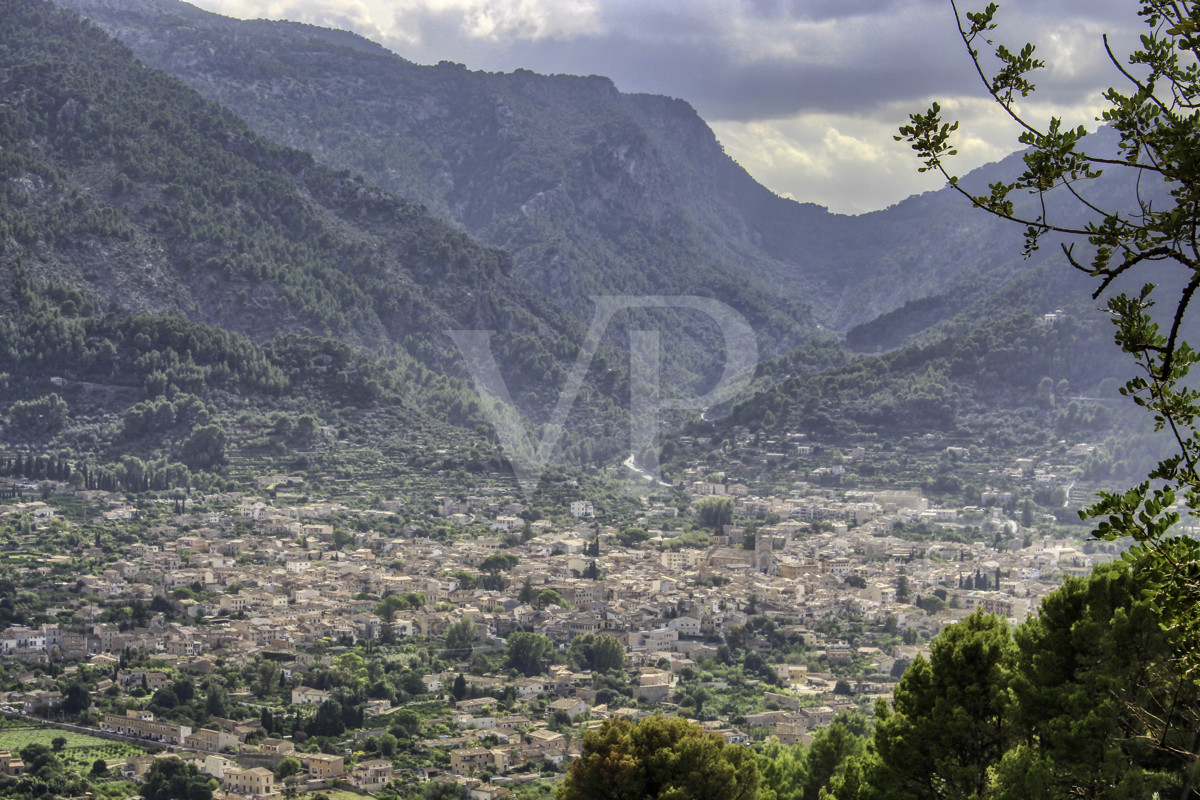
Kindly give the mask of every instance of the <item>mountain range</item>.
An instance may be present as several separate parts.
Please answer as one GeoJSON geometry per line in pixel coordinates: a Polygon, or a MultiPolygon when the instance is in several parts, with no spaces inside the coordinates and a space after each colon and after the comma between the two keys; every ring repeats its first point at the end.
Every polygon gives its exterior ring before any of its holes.
{"type": "MultiPolygon", "coordinates": [[[[190,326],[194,340],[220,341],[286,376],[269,391],[294,392],[287,379],[333,363],[360,365],[333,371],[328,410],[385,405],[408,409],[413,426],[450,422],[485,452],[496,440],[448,329],[489,330],[498,367],[532,431],[549,416],[584,340],[596,295],[702,295],[732,306],[754,329],[764,361],[756,380],[764,393],[857,358],[853,350],[886,352],[911,342],[912,370],[940,341],[1003,328],[1015,314],[1045,314],[1064,304],[1086,316],[1096,304],[1054,247],[1020,258],[1020,229],[975,211],[950,189],[918,196],[879,212],[852,217],[774,196],[729,158],[703,120],[683,100],[622,93],[606,78],[474,72],[454,63],[418,66],[354,34],[292,23],[231,20],[174,0],[3,0],[0,49],[0,174],[3,355],[11,403],[39,403],[69,382],[124,387],[142,404],[237,387],[225,357],[135,329],[116,334],[119,319],[190,326]],[[847,345],[831,363],[805,344],[843,337],[847,345]],[[49,375],[43,340],[61,347],[49,375]]],[[[676,383],[701,387],[719,369],[720,331],[700,314],[636,308],[625,312],[596,354],[567,426],[562,457],[579,464],[617,456],[628,443],[629,356],[621,352],[630,331],[664,323],[664,362],[676,383]]],[[[70,424],[48,444],[117,448],[98,423],[86,437],[70,424]]],[[[1088,322],[1083,364],[1114,357],[1105,333],[1088,322]]],[[[164,458],[179,454],[195,426],[146,447],[164,458]]],[[[1015,168],[1012,158],[963,178],[978,187],[1015,168]]],[[[1071,380],[1095,383],[1116,373],[1107,367],[1071,380]]],[[[900,381],[895,360],[869,363],[900,381]]]]}

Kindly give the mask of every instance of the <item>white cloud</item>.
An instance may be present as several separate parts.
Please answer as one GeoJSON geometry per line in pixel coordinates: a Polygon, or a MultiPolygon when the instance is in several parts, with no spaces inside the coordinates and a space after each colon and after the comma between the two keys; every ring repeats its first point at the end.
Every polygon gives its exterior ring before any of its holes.
{"type": "MultiPolygon", "coordinates": [[[[712,124],[727,153],[772,191],[802,202],[815,202],[839,213],[857,214],[885,207],[914,194],[941,188],[945,181],[939,173],[918,173],[919,161],[907,143],[894,141],[894,136],[909,112],[924,111],[935,97],[911,103],[891,103],[866,115],[830,114],[799,114],[788,118],[747,122],[723,121],[712,124]]],[[[939,98],[945,120],[961,122],[953,143],[959,154],[946,162],[951,174],[962,175],[987,163],[998,161],[1021,147],[1017,139],[1021,129],[991,101],[975,97],[939,98]]],[[[1096,108],[1086,105],[1065,108],[1028,104],[1024,110],[1034,122],[1046,121],[1051,113],[1061,113],[1065,123],[1095,129],[1096,108]]]]}
{"type": "Polygon", "coordinates": [[[755,122],[721,122],[713,126],[727,153],[766,186],[778,194],[803,202],[815,202],[839,213],[862,213],[892,204],[912,194],[939,188],[944,181],[931,175],[917,173],[916,164],[892,138],[894,127],[883,121],[834,115],[802,115],[790,119],[755,122]]]}

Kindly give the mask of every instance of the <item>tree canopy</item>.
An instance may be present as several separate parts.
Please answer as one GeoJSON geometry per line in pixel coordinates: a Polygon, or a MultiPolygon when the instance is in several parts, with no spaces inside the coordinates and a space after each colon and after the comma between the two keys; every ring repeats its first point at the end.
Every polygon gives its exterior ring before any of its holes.
{"type": "Polygon", "coordinates": [[[723,738],[683,719],[655,716],[633,723],[623,720],[609,720],[598,730],[585,735],[581,757],[572,763],[566,778],[558,793],[558,800],[755,800],[758,781],[757,767],[753,753],[746,748],[726,744],[723,738]]]}
{"type": "Polygon", "coordinates": [[[1172,669],[1171,648],[1148,601],[1142,598],[1143,584],[1121,563],[1099,567],[1090,579],[1071,579],[1044,600],[1039,613],[1015,630],[1016,655],[1010,688],[1014,702],[1015,744],[999,765],[1000,783],[1009,789],[1000,796],[1035,800],[1060,796],[1061,791],[1080,797],[1145,797],[1172,794],[1172,770],[1192,760],[1186,753],[1192,746],[1196,687],[1172,669]],[[1140,711],[1153,708],[1152,716],[1140,711]]]}
{"type": "Polygon", "coordinates": [[[614,637],[602,634],[587,633],[574,638],[568,650],[568,657],[582,669],[601,672],[624,669],[626,662],[624,646],[614,637]]]}
{"type": "Polygon", "coordinates": [[[147,773],[141,788],[141,795],[147,800],[211,800],[216,781],[208,776],[200,774],[194,764],[188,764],[177,758],[156,759],[147,773]]]}
{"type": "Polygon", "coordinates": [[[695,504],[695,510],[698,522],[701,526],[719,531],[725,526],[732,523],[734,505],[731,498],[723,497],[711,497],[702,499],[695,504]]]}
{"type": "Polygon", "coordinates": [[[868,720],[860,711],[842,713],[829,725],[816,731],[808,747],[801,743],[787,748],[774,739],[759,754],[759,783],[757,800],[817,800],[828,795],[828,788],[841,780],[847,768],[857,764],[866,752],[868,720]]]}
{"type": "Polygon", "coordinates": [[[448,657],[458,659],[466,659],[472,652],[473,644],[477,638],[477,631],[473,619],[467,614],[447,628],[445,652],[448,657]]]}
{"type": "Polygon", "coordinates": [[[540,634],[522,631],[509,634],[506,645],[506,664],[529,678],[544,672],[553,659],[553,644],[548,638],[540,634]]]}
{"type": "Polygon", "coordinates": [[[875,739],[886,781],[897,798],[956,797],[981,796],[988,783],[988,767],[998,761],[1011,737],[1009,677],[1015,647],[1005,621],[978,611],[942,633],[932,644],[929,661],[919,655],[906,671],[894,694],[894,711],[880,713],[875,739]]]}
{"type": "Polygon", "coordinates": [[[1041,612],[1010,632],[1005,621],[979,611],[946,629],[932,644],[929,658],[918,657],[904,673],[890,704],[879,700],[870,742],[856,741],[867,726],[844,721],[818,733],[809,749],[768,748],[760,758],[763,788],[759,800],[830,797],[840,800],[939,800],[970,797],[997,800],[1054,800],[1067,797],[1117,799],[1179,796],[1194,765],[1196,686],[1175,670],[1171,648],[1148,599],[1143,597],[1146,583],[1121,561],[1097,568],[1089,579],[1071,578],[1043,601],[1041,612]]]}

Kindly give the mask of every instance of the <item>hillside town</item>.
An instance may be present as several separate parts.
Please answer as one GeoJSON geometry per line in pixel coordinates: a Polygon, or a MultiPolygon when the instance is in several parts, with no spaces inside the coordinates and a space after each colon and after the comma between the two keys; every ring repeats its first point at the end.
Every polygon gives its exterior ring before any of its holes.
{"type": "MultiPolygon", "coordinates": [[[[141,518],[145,532],[115,549],[80,539],[78,551],[48,555],[36,569],[65,599],[40,624],[12,625],[0,631],[0,654],[29,687],[0,696],[4,713],[53,722],[68,699],[53,676],[84,674],[96,678],[85,706],[95,734],[160,747],[112,767],[139,781],[157,758],[180,757],[219,781],[225,795],[253,798],[340,786],[375,792],[397,779],[454,781],[478,798],[504,797],[516,785],[552,777],[580,752],[582,733],[609,718],[665,714],[691,717],[732,744],[804,742],[842,710],[870,710],[939,632],[981,608],[1018,626],[1067,575],[1086,575],[1116,549],[1068,535],[1014,499],[1065,464],[1015,463],[974,505],[933,504],[919,489],[845,489],[819,483],[832,469],[826,456],[785,493],[764,494],[695,462],[668,489],[646,489],[631,518],[617,521],[585,497],[564,502],[556,515],[531,520],[519,493],[499,485],[459,496],[438,495],[417,515],[404,498],[312,500],[300,475],[262,475],[255,491],[161,501],[151,510],[114,493],[75,491],[71,500],[97,510],[87,528],[117,531],[141,518]],[[409,670],[404,697],[358,692],[362,723],[333,740],[306,740],[297,724],[325,705],[340,706],[347,689],[329,677],[362,652],[390,653],[409,670]],[[221,671],[255,669],[278,666],[277,685],[231,687],[228,707],[199,726],[160,716],[149,706],[184,675],[199,683],[221,671]],[[395,730],[396,713],[421,708],[422,718],[410,728],[412,757],[401,762],[358,746],[395,730]],[[573,657],[580,642],[596,643],[600,636],[617,642],[616,678],[573,657]],[[530,667],[514,668],[513,634],[544,636],[550,650],[530,667]],[[63,582],[63,568],[83,556],[97,567],[63,582]],[[296,719],[288,736],[263,724],[271,717],[296,719]],[[112,621],[113,606],[140,607],[141,617],[112,621]],[[288,758],[300,763],[284,785],[279,766],[288,758]]],[[[12,485],[21,496],[0,509],[1,518],[28,520],[29,535],[8,548],[28,547],[43,530],[70,530],[53,487],[42,486],[42,501],[22,496],[40,487],[12,485]]],[[[813,456],[809,443],[773,441],[745,451],[763,461],[813,456]]],[[[7,775],[20,775],[24,765],[14,753],[0,754],[7,775]]],[[[864,457],[851,449],[840,460],[864,457]]]]}

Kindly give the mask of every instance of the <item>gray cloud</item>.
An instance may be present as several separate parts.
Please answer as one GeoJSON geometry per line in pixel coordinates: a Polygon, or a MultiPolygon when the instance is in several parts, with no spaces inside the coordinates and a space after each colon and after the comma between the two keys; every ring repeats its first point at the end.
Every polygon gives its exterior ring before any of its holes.
{"type": "MultiPolygon", "coordinates": [[[[521,67],[540,72],[607,75],[624,91],[664,94],[688,100],[710,119],[740,120],[767,119],[816,112],[863,113],[889,102],[941,95],[982,95],[983,90],[958,36],[948,4],[933,0],[747,0],[726,5],[727,14],[697,13],[704,3],[607,3],[599,7],[599,29],[566,36],[495,38],[466,35],[469,18],[461,8],[402,12],[386,35],[390,46],[405,57],[428,63],[448,58],[473,68],[508,71],[521,67]]],[[[1052,36],[1040,49],[1052,57],[1056,40],[1085,25],[1094,32],[1075,36],[1092,42],[1088,61],[1099,65],[1099,31],[1109,29],[1126,41],[1135,18],[1120,2],[1083,3],[1078,0],[1022,0],[1005,5],[1003,34],[1013,43],[1052,36]]],[[[1048,99],[1063,101],[1111,82],[1114,76],[1087,69],[1059,70],[1043,77],[1048,99]]]]}

